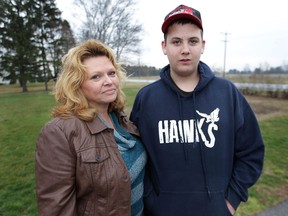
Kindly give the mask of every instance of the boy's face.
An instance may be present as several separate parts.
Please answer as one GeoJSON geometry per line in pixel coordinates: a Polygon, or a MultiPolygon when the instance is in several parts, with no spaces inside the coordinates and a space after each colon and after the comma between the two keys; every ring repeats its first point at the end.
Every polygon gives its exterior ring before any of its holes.
{"type": "Polygon", "coordinates": [[[189,23],[183,24],[174,23],[168,28],[166,41],[162,41],[162,50],[165,55],[167,55],[170,65],[171,73],[175,73],[181,76],[188,76],[197,71],[198,65],[200,58],[204,51],[205,46],[205,42],[202,38],[201,29],[197,25],[189,23]]]}

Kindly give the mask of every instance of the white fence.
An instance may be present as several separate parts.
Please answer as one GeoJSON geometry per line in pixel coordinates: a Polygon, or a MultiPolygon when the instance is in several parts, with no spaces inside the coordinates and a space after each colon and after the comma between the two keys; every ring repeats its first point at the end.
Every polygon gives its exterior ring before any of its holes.
{"type": "MultiPolygon", "coordinates": [[[[281,90],[284,91],[288,91],[288,84],[273,84],[255,83],[233,83],[240,89],[244,89],[242,88],[251,89],[266,90],[273,91],[277,91],[281,90]]],[[[126,82],[144,83],[151,83],[157,80],[151,80],[133,79],[127,79],[126,82]]]]}
{"type": "Polygon", "coordinates": [[[255,89],[263,90],[276,91],[282,90],[283,91],[288,91],[288,84],[272,84],[256,83],[235,83],[236,86],[240,89],[246,88],[255,89]]]}

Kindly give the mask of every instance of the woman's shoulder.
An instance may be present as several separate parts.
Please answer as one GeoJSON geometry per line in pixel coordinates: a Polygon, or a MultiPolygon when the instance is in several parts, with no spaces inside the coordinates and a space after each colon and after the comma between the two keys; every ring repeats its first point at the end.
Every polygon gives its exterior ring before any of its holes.
{"type": "Polygon", "coordinates": [[[56,117],[44,125],[43,129],[50,130],[57,130],[66,131],[75,130],[75,128],[79,129],[79,128],[83,127],[84,121],[83,121],[76,117],[73,117],[65,118],[56,117]]]}

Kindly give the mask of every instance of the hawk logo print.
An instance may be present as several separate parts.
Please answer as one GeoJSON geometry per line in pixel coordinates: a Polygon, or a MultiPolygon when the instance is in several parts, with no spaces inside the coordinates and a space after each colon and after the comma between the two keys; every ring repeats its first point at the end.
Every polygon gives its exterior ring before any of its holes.
{"type": "Polygon", "coordinates": [[[221,109],[217,108],[215,110],[210,113],[210,115],[208,115],[204,113],[202,113],[197,110],[196,111],[199,116],[204,117],[198,121],[198,129],[201,129],[204,122],[203,123],[203,118],[206,124],[207,123],[209,124],[207,130],[208,135],[210,139],[208,141],[202,130],[199,130],[202,140],[205,144],[206,147],[210,148],[214,147],[215,143],[215,137],[213,131],[218,131],[218,127],[215,123],[219,121],[220,120],[219,115],[220,110],[221,109]],[[199,126],[200,124],[202,126],[200,127],[199,126]]]}
{"type": "Polygon", "coordinates": [[[196,112],[197,112],[199,116],[206,118],[206,123],[210,123],[211,121],[211,123],[218,122],[219,120],[219,113],[220,109],[218,108],[217,108],[213,111],[212,111],[210,115],[204,114],[206,113],[200,113],[197,109],[196,112]]]}

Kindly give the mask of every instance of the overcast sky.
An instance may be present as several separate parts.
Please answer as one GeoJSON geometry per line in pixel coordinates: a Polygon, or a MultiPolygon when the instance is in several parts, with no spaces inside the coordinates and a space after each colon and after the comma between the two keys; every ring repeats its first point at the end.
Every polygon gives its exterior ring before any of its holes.
{"type": "MultiPolygon", "coordinates": [[[[224,65],[224,41],[225,37],[224,33],[227,33],[226,66],[226,71],[230,69],[235,69],[242,70],[248,66],[253,70],[261,65],[268,65],[272,67],[288,65],[288,19],[286,1],[282,0],[275,0],[271,1],[265,0],[244,0],[240,1],[224,0],[193,0],[184,0],[180,1],[174,0],[137,0],[135,15],[135,20],[139,21],[143,26],[144,30],[143,39],[141,45],[143,50],[141,56],[136,56],[134,60],[136,65],[139,61],[141,65],[145,64],[159,68],[164,66],[169,63],[166,57],[162,52],[161,43],[163,36],[161,30],[161,26],[165,16],[169,12],[180,4],[184,4],[193,7],[201,12],[204,31],[204,38],[206,41],[206,45],[204,53],[200,59],[213,68],[223,69],[224,65]]],[[[76,14],[77,10],[72,6],[73,0],[56,0],[57,6],[62,12],[63,18],[68,20],[75,28],[80,16],[76,14]]]]}

